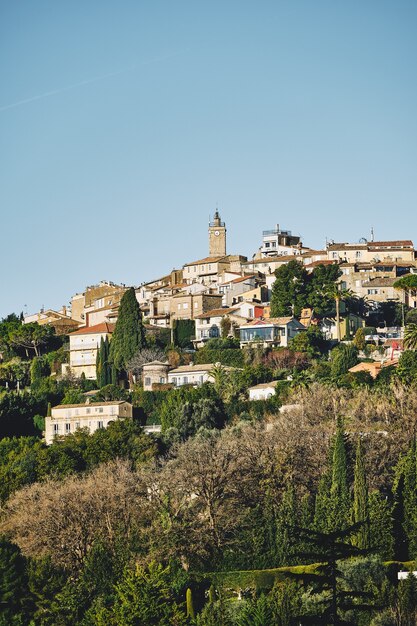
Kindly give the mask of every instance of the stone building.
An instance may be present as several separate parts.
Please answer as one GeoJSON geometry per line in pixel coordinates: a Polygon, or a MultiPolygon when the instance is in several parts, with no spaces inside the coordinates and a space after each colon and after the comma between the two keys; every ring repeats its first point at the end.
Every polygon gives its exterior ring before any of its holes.
{"type": "Polygon", "coordinates": [[[68,435],[82,428],[87,428],[91,434],[99,429],[106,428],[112,422],[121,419],[132,418],[133,414],[133,408],[130,403],[122,401],[112,401],[110,402],[95,402],[83,404],[65,405],[59,405],[52,408],[50,417],[45,417],[45,438],[47,445],[51,444],[56,436],[68,435]]]}
{"type": "Polygon", "coordinates": [[[143,389],[146,391],[152,391],[155,384],[166,384],[168,381],[168,372],[170,368],[169,364],[163,362],[157,361],[153,361],[143,365],[142,369],[142,373],[143,389]]]}

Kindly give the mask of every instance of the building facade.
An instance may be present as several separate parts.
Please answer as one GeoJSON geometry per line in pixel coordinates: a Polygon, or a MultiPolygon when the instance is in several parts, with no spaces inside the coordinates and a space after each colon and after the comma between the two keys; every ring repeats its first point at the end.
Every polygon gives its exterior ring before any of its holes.
{"type": "Polygon", "coordinates": [[[50,417],[45,417],[45,438],[47,445],[51,444],[55,437],[68,435],[75,432],[80,429],[87,428],[91,434],[100,429],[106,428],[110,423],[121,419],[132,418],[133,414],[133,409],[130,403],[122,401],[114,401],[110,402],[95,402],[83,404],[65,405],[59,405],[52,408],[50,417]]]}

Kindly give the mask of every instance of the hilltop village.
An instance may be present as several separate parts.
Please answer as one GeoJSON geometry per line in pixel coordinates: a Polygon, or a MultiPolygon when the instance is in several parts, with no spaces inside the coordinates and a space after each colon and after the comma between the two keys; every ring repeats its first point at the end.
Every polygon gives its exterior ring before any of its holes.
{"type": "Polygon", "coordinates": [[[199,259],[136,287],[103,281],[76,294],[58,311],[46,308],[32,314],[11,313],[0,322],[0,616],[0,624],[47,626],[224,625],[356,624],[360,626],[396,626],[417,623],[417,583],[409,573],[416,570],[417,544],[417,255],[412,240],[376,241],[373,235],[356,243],[328,241],[323,251],[306,247],[299,236],[277,226],[263,232],[258,251],[250,258],[227,251],[227,226],[217,210],[208,226],[208,248],[199,259]]]}

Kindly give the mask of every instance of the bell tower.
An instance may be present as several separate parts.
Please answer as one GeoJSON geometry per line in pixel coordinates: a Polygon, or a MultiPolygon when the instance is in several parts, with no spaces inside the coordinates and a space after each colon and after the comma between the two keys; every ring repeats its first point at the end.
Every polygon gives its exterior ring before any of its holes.
{"type": "Polygon", "coordinates": [[[220,256],[226,256],[226,225],[221,220],[218,210],[216,209],[213,220],[209,222],[209,257],[220,256]]]}

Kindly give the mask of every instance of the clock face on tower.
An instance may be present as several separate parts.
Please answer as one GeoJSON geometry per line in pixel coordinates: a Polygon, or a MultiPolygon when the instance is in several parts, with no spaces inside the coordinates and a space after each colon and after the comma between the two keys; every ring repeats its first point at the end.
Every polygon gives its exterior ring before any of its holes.
{"type": "Polygon", "coordinates": [[[214,235],[217,236],[219,236],[220,233],[217,229],[215,232],[214,230],[214,235]]]}

